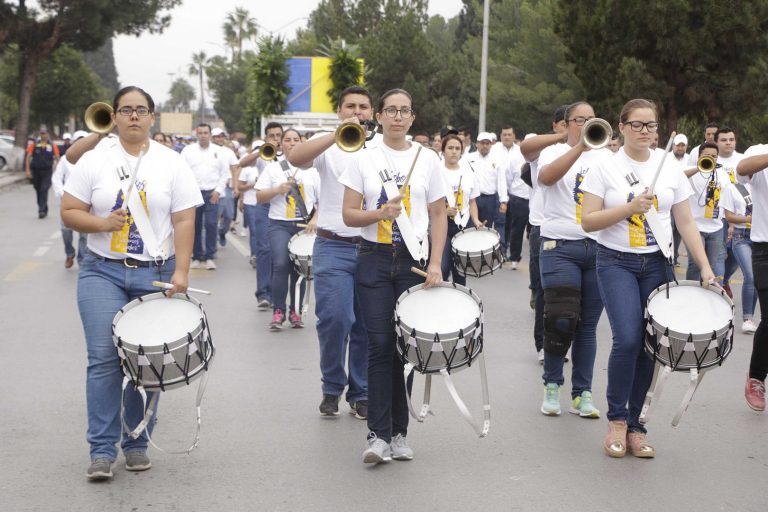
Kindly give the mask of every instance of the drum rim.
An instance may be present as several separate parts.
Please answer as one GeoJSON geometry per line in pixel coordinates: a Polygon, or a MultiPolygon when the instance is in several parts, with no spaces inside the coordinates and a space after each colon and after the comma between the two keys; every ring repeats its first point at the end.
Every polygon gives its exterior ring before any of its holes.
{"type": "Polygon", "coordinates": [[[498,251],[500,252],[500,235],[495,229],[483,226],[479,228],[473,227],[464,229],[455,234],[451,239],[451,251],[455,254],[459,256],[474,257],[478,257],[498,251]],[[480,232],[485,231],[491,232],[496,234],[497,240],[492,247],[490,251],[465,251],[455,248],[454,241],[459,237],[471,231],[476,231],[480,232]]]}
{"type": "Polygon", "coordinates": [[[718,291],[714,289],[702,286],[698,281],[690,280],[680,280],[676,282],[665,283],[653,290],[646,301],[645,312],[645,319],[658,331],[663,332],[668,331],[671,335],[675,334],[678,340],[686,341],[690,334],[693,342],[712,340],[712,331],[704,333],[683,333],[658,323],[650,313],[648,307],[655,296],[666,290],[667,285],[671,287],[686,286],[696,287],[718,295],[724,299],[730,307],[732,316],[731,322],[720,328],[714,331],[717,338],[727,333],[731,327],[735,313],[735,306],[733,302],[723,290],[718,291]]]}
{"type": "MultiPolygon", "coordinates": [[[[301,230],[290,237],[288,244],[289,254],[292,254],[290,249],[293,242],[299,238],[304,237],[309,237],[315,239],[317,237],[316,233],[307,233],[306,230],[301,230]]],[[[311,257],[311,253],[307,256],[311,257]]],[[[313,249],[314,242],[312,246],[313,249]]]]}

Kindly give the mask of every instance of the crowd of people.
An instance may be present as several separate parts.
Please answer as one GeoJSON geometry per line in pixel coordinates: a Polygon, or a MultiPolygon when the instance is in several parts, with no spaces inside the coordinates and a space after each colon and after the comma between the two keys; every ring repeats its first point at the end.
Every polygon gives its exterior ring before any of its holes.
{"type": "MultiPolygon", "coordinates": [[[[216,256],[238,216],[249,236],[257,308],[273,312],[265,329],[304,328],[303,293],[293,295],[299,279],[288,253],[289,239],[302,230],[316,235],[312,256],[321,379],[320,415],[336,417],[343,397],[355,417],[368,422],[364,463],[413,459],[414,453],[407,441],[409,382],[405,382],[392,318],[398,295],[416,284],[467,283],[451,257],[451,238],[466,228],[483,226],[497,230],[506,269],[518,271],[525,239],[529,246],[530,307],[535,310],[533,349],[543,369],[542,415],[560,416],[565,362],[572,361],[569,412],[589,420],[602,416],[594,404],[592,385],[599,319],[605,309],[614,336],[608,364],[608,429],[603,445],[608,456],[655,457],[639,415],[653,375],[654,361],[643,351],[645,301],[655,288],[672,280],[683,240],[688,258],[687,278],[731,292],[729,281],[738,268],[745,278],[741,288],[742,332],[754,335],[754,349],[744,392],[749,408],[765,410],[764,383],[768,367],[768,327],[753,321],[758,298],[768,299],[768,213],[763,205],[768,189],[762,172],[768,165],[768,144],[737,153],[734,129],[707,124],[703,142],[689,151],[687,135],[675,135],[668,155],[660,148],[657,106],[645,99],[630,100],[618,115],[617,134],[600,147],[592,147],[584,137],[584,126],[598,114],[583,100],[557,108],[548,134],[528,134],[520,141],[511,124],[473,138],[469,129],[446,127],[433,133],[409,133],[419,110],[406,90],[392,89],[375,101],[367,90],[356,85],[341,92],[337,113],[340,123],[376,123],[359,152],[343,151],[333,133],[306,134],[273,122],[264,127],[264,136],[249,143],[229,139],[224,131],[202,123],[195,128],[196,141],[181,147],[163,133],[151,133],[155,107],[148,93],[134,86],[120,90],[113,103],[117,135],[76,133],[63,158],[58,159],[44,138],[29,147],[29,171],[43,175],[37,155],[45,152],[45,166],[57,164],[52,183],[61,200],[68,269],[76,257],[80,265],[78,300],[88,348],[88,439],[92,447],[88,479],[109,479],[121,439],[129,471],[149,469],[145,435],[133,440],[121,435],[118,357],[108,329],[114,313],[130,300],[151,290],[149,276],[173,283],[170,293],[186,291],[190,269],[216,270],[216,256]],[[97,171],[116,162],[130,172],[154,227],[171,248],[163,252],[145,241],[131,215],[127,191],[117,175],[97,171]],[[88,234],[74,251],[72,230],[88,234]],[[668,238],[675,249],[667,259],[661,247],[668,238]],[[652,192],[648,188],[658,168],[662,170],[652,192]],[[659,224],[650,225],[646,216],[658,215],[659,224]]],[[[136,396],[128,394],[126,412],[136,422],[141,415],[136,396]]],[[[47,213],[40,200],[44,184],[38,188],[39,215],[47,213]]]]}

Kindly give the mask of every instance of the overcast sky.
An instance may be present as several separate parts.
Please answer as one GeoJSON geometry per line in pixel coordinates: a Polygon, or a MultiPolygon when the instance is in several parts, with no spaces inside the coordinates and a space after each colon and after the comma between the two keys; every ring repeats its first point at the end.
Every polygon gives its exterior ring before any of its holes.
{"type": "MultiPolygon", "coordinates": [[[[184,77],[197,89],[197,79],[187,73],[192,54],[203,50],[208,56],[229,54],[223,44],[222,25],[226,15],[237,7],[245,7],[257,21],[262,36],[269,33],[279,34],[288,39],[292,39],[296,29],[306,26],[307,18],[318,4],[319,0],[249,0],[185,0],[182,5],[172,11],[171,25],[160,35],[144,34],[139,37],[119,36],[114,42],[114,52],[120,85],[137,85],[148,91],[158,103],[166,101],[171,83],[178,76],[184,77]]],[[[460,12],[462,0],[430,0],[429,15],[439,14],[449,19],[460,12]]]]}

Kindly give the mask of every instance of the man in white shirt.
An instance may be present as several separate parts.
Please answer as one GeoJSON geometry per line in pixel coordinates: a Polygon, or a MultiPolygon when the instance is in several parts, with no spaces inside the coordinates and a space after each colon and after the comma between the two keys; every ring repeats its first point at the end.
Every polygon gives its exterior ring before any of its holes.
{"type": "Polygon", "coordinates": [[[217,248],[217,234],[220,196],[224,195],[227,182],[230,176],[229,161],[221,147],[211,143],[211,130],[210,125],[202,123],[196,127],[196,134],[198,141],[185,147],[181,154],[193,172],[202,193],[204,204],[196,208],[195,229],[195,237],[191,268],[199,268],[204,264],[206,269],[215,271],[216,267],[214,260],[217,248]]]}
{"type": "MultiPolygon", "coordinates": [[[[706,142],[715,142],[715,135],[719,127],[717,123],[709,122],[705,127],[704,136],[706,142]]],[[[696,166],[698,161],[700,149],[700,144],[691,150],[688,160],[688,166],[696,166]]]]}
{"type": "MultiPolygon", "coordinates": [[[[737,175],[736,168],[739,161],[743,158],[743,154],[736,151],[736,145],[737,141],[735,132],[731,127],[723,126],[717,130],[714,138],[719,150],[717,161],[720,170],[726,175],[731,186],[735,186],[737,182],[737,175]]],[[[733,233],[733,229],[725,218],[723,218],[723,234],[726,253],[724,272],[723,287],[728,295],[733,299],[733,294],[730,288],[729,280],[738,268],[738,263],[733,253],[731,241],[733,233]]]]}
{"type": "MultiPolygon", "coordinates": [[[[73,266],[76,257],[79,265],[87,250],[86,244],[87,236],[83,233],[79,233],[77,252],[73,245],[73,230],[65,226],[62,221],[61,226],[62,239],[64,244],[66,257],[64,266],[68,269],[73,266]]],[[[75,164],[70,164],[66,158],[60,158],[52,176],[52,186],[56,197],[60,198],[63,196],[65,184],[75,164]]],[[[78,130],[70,138],[73,143],[88,135],[86,131],[78,130]]]]}
{"type": "Polygon", "coordinates": [[[477,146],[477,151],[472,153],[466,153],[462,158],[475,173],[480,193],[476,200],[479,219],[487,227],[496,227],[502,240],[504,225],[495,225],[497,212],[506,214],[507,205],[506,184],[506,176],[504,169],[500,169],[497,160],[490,155],[492,136],[487,132],[482,132],[478,135],[477,146]],[[500,191],[503,197],[498,196],[500,191]]]}
{"type": "MultiPolygon", "coordinates": [[[[682,170],[688,167],[688,156],[686,152],[687,151],[688,139],[686,135],[679,132],[673,139],[672,153],[680,168],[682,170]]],[[[676,227],[674,220],[674,216],[672,216],[673,242],[674,265],[679,266],[678,260],[679,248],[682,239],[676,227]]]]}
{"type": "Polygon", "coordinates": [[[238,158],[234,150],[229,147],[230,143],[227,138],[226,133],[223,129],[216,127],[211,132],[213,143],[220,147],[225,156],[229,167],[230,176],[227,182],[224,195],[221,199],[219,230],[219,242],[222,247],[226,246],[226,240],[225,236],[235,218],[236,205],[239,194],[237,190],[237,175],[239,171],[238,158]]]}
{"type": "MultiPolygon", "coordinates": [[[[500,169],[504,171],[506,182],[507,208],[505,218],[505,234],[504,238],[508,252],[504,251],[505,258],[508,257],[512,270],[517,269],[521,256],[524,233],[528,224],[529,211],[530,187],[521,179],[521,169],[525,162],[519,146],[515,142],[515,132],[513,127],[507,125],[501,129],[500,143],[492,145],[491,153],[499,162],[500,169]]],[[[504,199],[504,193],[500,193],[500,200],[504,199]]]]}

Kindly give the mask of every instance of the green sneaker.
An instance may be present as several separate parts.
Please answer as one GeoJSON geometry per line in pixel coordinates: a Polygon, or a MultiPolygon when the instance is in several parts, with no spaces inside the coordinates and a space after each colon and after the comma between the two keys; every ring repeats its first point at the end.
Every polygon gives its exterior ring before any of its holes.
{"type": "Polygon", "coordinates": [[[600,411],[593,406],[592,393],[589,391],[583,391],[580,396],[574,397],[569,413],[576,414],[584,418],[600,418],[600,411]]]}
{"type": "Polygon", "coordinates": [[[549,383],[545,385],[544,394],[544,399],[541,407],[541,411],[544,415],[553,416],[561,415],[561,410],[559,396],[560,386],[555,383],[549,383]]]}

